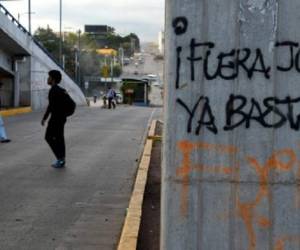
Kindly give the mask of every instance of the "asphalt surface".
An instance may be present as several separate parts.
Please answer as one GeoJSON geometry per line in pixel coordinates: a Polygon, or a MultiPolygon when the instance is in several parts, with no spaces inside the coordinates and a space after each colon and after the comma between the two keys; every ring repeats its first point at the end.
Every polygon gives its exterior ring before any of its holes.
{"type": "Polygon", "coordinates": [[[152,118],[160,115],[161,110],[144,107],[119,107],[115,110],[110,110],[93,107],[78,108],[76,113],[68,122],[66,127],[67,165],[65,169],[53,169],[50,165],[54,158],[47,144],[43,139],[45,128],[40,125],[41,113],[33,113],[5,119],[6,129],[12,142],[8,144],[0,144],[0,250],[19,250],[76,249],[80,250],[99,249],[103,250],[116,248],[130,197],[140,155],[148,123],[152,118]]]}

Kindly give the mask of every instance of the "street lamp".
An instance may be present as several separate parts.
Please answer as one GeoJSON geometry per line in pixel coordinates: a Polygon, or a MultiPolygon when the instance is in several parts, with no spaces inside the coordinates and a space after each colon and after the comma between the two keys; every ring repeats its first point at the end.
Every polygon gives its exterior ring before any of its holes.
{"type": "Polygon", "coordinates": [[[82,87],[81,84],[81,72],[80,67],[81,67],[80,63],[81,55],[81,40],[80,42],[81,35],[81,31],[79,28],[78,33],[78,54],[77,61],[78,59],[77,63],[78,67],[77,78],[78,76],[77,82],[80,87],[82,87]]]}
{"type": "Polygon", "coordinates": [[[28,0],[28,24],[29,34],[31,34],[31,13],[32,15],[31,10],[31,0],[28,0]]]}

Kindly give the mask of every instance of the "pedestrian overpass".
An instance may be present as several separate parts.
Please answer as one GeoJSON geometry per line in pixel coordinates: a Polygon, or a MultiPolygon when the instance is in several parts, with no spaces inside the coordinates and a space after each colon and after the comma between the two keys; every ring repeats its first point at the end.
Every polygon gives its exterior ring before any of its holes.
{"type": "Polygon", "coordinates": [[[62,86],[66,88],[77,104],[85,104],[86,100],[81,90],[71,78],[65,73],[61,67],[55,60],[43,47],[9,12],[4,6],[0,4],[0,90],[0,94],[1,104],[0,108],[5,108],[30,106],[34,110],[41,109],[47,105],[47,95],[49,88],[46,83],[48,77],[47,72],[51,69],[56,69],[62,71],[63,81],[62,86]]]}

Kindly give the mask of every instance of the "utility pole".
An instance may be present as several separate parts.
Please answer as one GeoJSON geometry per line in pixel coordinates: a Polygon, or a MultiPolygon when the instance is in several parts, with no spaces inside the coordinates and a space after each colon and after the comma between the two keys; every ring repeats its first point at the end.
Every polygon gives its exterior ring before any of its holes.
{"type": "Polygon", "coordinates": [[[74,52],[75,58],[75,81],[78,85],[78,48],[75,47],[74,50],[75,54],[74,52]]]}
{"type": "Polygon", "coordinates": [[[121,66],[122,70],[124,66],[124,50],[121,46],[119,49],[119,58],[121,66]]]}
{"type": "Polygon", "coordinates": [[[62,40],[62,0],[59,0],[59,39],[60,37],[59,42],[59,62],[61,66],[63,64],[62,59],[62,48],[63,50],[62,45],[63,47],[62,40]]]}
{"type": "Polygon", "coordinates": [[[28,0],[28,26],[29,32],[31,35],[31,0],[28,0]]]}
{"type": "Polygon", "coordinates": [[[81,79],[81,72],[80,68],[81,66],[80,62],[81,56],[81,39],[80,41],[81,37],[81,31],[79,28],[78,33],[78,75],[77,73],[78,77],[77,82],[80,87],[82,88],[81,79]]]}
{"type": "Polygon", "coordinates": [[[111,58],[111,87],[113,85],[113,81],[114,67],[114,55],[112,55],[111,58]]]}

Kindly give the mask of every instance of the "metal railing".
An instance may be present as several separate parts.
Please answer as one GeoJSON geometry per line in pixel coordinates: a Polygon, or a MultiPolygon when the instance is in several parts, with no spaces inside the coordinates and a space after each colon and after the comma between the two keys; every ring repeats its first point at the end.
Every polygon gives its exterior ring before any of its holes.
{"type": "Polygon", "coordinates": [[[42,44],[26,29],[11,13],[1,4],[0,5],[0,11],[7,16],[8,19],[19,28],[22,32],[31,37],[32,41],[51,59],[67,76],[75,82],[74,78],[67,73],[62,66],[57,60],[42,44]]]}

